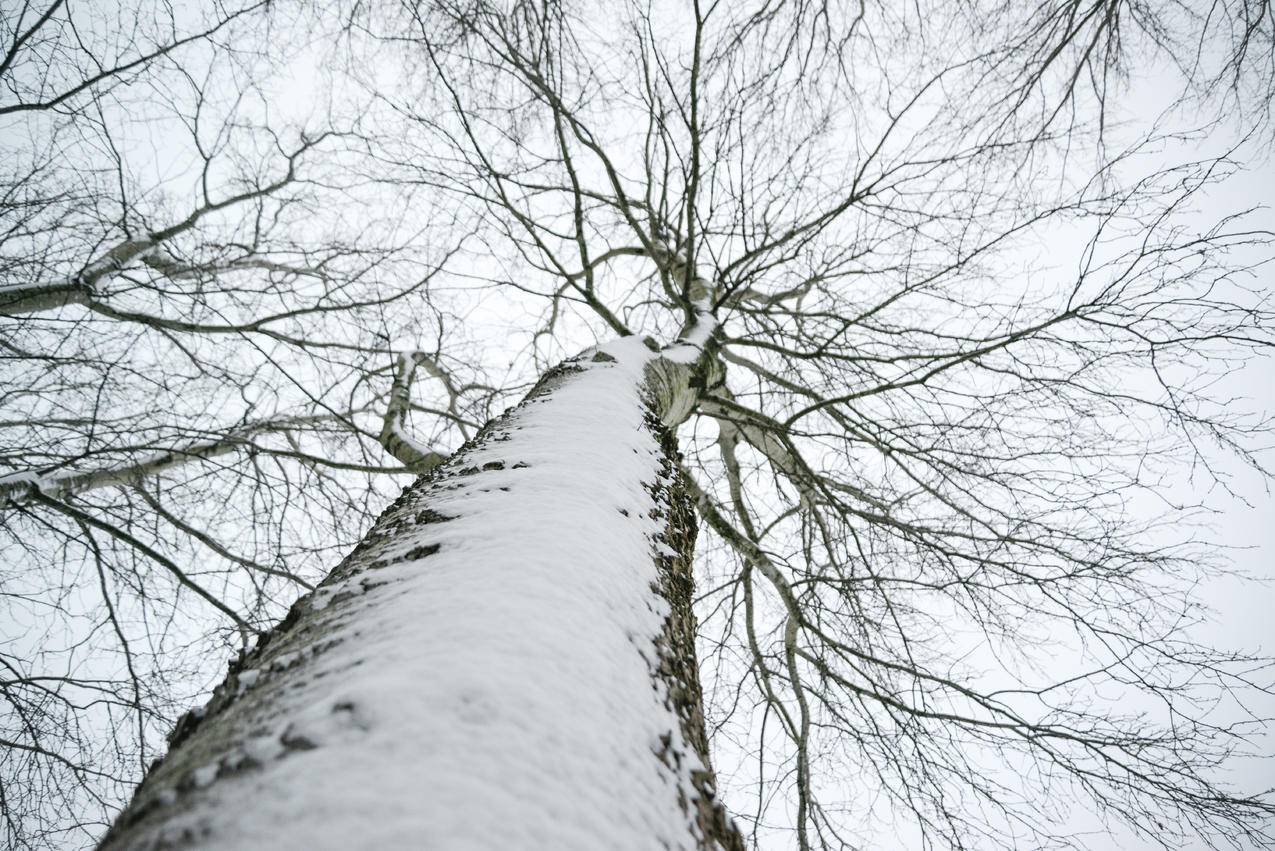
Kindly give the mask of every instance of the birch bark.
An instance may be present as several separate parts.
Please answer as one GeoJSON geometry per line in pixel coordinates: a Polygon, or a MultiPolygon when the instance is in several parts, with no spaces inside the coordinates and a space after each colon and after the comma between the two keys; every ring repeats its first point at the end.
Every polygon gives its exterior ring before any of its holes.
{"type": "Polygon", "coordinates": [[[635,338],[625,338],[567,362],[546,375],[520,405],[488,424],[473,441],[404,491],[352,553],[273,630],[234,664],[208,704],[177,725],[168,755],[153,768],[100,846],[104,849],[208,848],[743,849],[742,839],[715,798],[695,656],[691,566],[696,521],[679,470],[669,411],[682,409],[694,369],[666,360],[635,338]]]}

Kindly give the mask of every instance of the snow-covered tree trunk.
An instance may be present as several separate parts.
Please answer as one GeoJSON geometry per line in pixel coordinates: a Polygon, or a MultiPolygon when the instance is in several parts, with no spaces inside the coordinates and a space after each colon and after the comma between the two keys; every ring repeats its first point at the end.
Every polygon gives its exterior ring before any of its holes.
{"type": "Polygon", "coordinates": [[[155,765],[100,847],[106,849],[197,848],[742,849],[740,836],[714,797],[695,656],[690,563],[696,523],[680,478],[671,424],[684,417],[685,386],[695,371],[627,337],[552,369],[520,405],[491,423],[469,445],[404,491],[347,559],[232,668],[206,707],[179,723],[167,757],[155,765]]]}

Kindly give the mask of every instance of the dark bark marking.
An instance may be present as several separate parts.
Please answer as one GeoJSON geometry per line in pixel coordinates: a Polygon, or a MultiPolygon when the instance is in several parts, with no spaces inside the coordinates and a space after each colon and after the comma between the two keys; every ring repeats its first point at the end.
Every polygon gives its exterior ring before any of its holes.
{"type": "Polygon", "coordinates": [[[441,545],[435,543],[419,545],[414,547],[403,554],[385,558],[370,562],[365,566],[365,570],[379,570],[391,565],[425,558],[439,552],[441,545]]]}
{"type": "MultiPolygon", "coordinates": [[[[689,493],[682,479],[676,436],[651,413],[646,422],[659,440],[662,450],[661,481],[648,487],[658,507],[650,512],[652,519],[665,519],[663,532],[654,543],[662,543],[671,551],[653,554],[659,574],[652,590],[668,602],[670,609],[656,644],[655,674],[666,685],[666,703],[679,719],[683,741],[693,748],[705,768],[690,772],[696,800],[680,800],[683,810],[694,815],[703,851],[745,851],[745,840],[717,796],[708,745],[698,664],[695,650],[696,620],[693,609],[694,589],[692,561],[698,525],[689,493]]],[[[662,736],[655,756],[674,770],[680,770],[685,754],[674,747],[672,732],[662,736]]]]}
{"type": "Polygon", "coordinates": [[[318,743],[306,734],[296,730],[294,725],[289,724],[280,737],[280,741],[284,748],[290,751],[307,751],[319,748],[318,743]]]}
{"type": "Polygon", "coordinates": [[[416,525],[446,522],[457,518],[451,516],[445,515],[431,508],[426,508],[415,515],[415,521],[416,525]]]}

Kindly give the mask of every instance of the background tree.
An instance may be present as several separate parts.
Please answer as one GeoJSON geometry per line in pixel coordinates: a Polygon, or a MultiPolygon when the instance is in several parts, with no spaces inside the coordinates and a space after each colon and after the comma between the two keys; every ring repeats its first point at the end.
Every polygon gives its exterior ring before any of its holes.
{"type": "Polygon", "coordinates": [[[426,297],[433,276],[451,248],[377,213],[358,203],[360,188],[338,164],[362,143],[354,130],[329,123],[321,108],[279,107],[277,69],[304,59],[304,31],[292,7],[259,3],[201,8],[161,3],[55,3],[5,7],[0,112],[6,151],[0,183],[0,309],[4,415],[0,418],[1,596],[0,637],[0,806],[4,847],[74,847],[94,839],[161,747],[165,732],[216,674],[215,667],[327,572],[334,555],[356,540],[395,488],[394,474],[433,463],[395,437],[409,412],[405,399],[391,406],[392,388],[411,380],[397,365],[400,343],[425,348],[414,357],[442,379],[416,382],[417,404],[438,407],[426,435],[447,440],[486,418],[487,391],[448,377],[463,353],[440,355],[448,314],[432,310],[426,297]],[[275,40],[283,31],[301,39],[285,52],[275,40]]]}
{"type": "MultiPolygon", "coordinates": [[[[455,255],[434,277],[433,310],[452,357],[417,358],[368,325],[342,319],[344,379],[315,357],[313,387],[363,386],[370,353],[401,379],[387,419],[379,396],[337,410],[411,465],[443,436],[416,441],[396,427],[418,359],[443,375],[484,367],[509,392],[581,348],[619,335],[649,336],[667,345],[696,327],[715,327],[714,354],[681,437],[690,487],[704,531],[699,577],[711,729],[747,756],[756,776],[727,786],[727,804],[751,817],[754,840],[775,822],[792,824],[799,847],[879,844],[882,825],[908,819],[931,845],[1083,845],[1066,802],[1172,848],[1193,833],[1210,842],[1265,842],[1270,801],[1221,785],[1222,760],[1266,722],[1260,711],[1235,723],[1228,706],[1270,694],[1265,661],[1194,644],[1195,586],[1213,565],[1181,522],[1190,504],[1148,520],[1144,496],[1164,492],[1182,463],[1210,467],[1221,450],[1253,463],[1269,424],[1218,395],[1213,379],[1271,345],[1270,301],[1249,275],[1267,261],[1269,234],[1242,216],[1200,226],[1191,206],[1250,157],[1253,147],[1206,149],[1232,133],[1265,135],[1273,56],[1270,6],[1110,3],[874,5],[588,5],[357,4],[339,21],[324,68],[343,68],[372,100],[322,174],[341,189],[341,211],[370,209],[355,187],[398,192],[392,210],[455,255]],[[1128,78],[1153,60],[1176,64],[1173,92],[1131,110],[1128,78]]],[[[492,393],[445,376],[449,404],[436,423],[484,422],[492,393]]],[[[353,443],[300,453],[312,464],[347,464],[353,443]]],[[[410,289],[411,275],[377,266],[379,295],[410,289]]],[[[336,510],[303,516],[347,542],[336,510]]],[[[408,304],[396,302],[374,316],[414,322],[408,304]]],[[[271,415],[323,416],[331,410],[305,406],[271,415]]],[[[240,318],[234,333],[252,340],[259,330],[240,318]]],[[[81,549],[96,539],[67,526],[81,549]]],[[[281,293],[309,280],[284,275],[281,293]]]]}

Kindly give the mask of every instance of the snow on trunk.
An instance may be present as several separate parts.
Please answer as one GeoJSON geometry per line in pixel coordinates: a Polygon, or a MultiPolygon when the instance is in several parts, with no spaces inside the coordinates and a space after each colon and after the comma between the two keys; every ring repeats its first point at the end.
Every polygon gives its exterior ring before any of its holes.
{"type": "Polygon", "coordinates": [[[742,840],[713,797],[693,643],[690,568],[695,519],[677,478],[676,447],[645,387],[654,355],[638,340],[628,337],[553,369],[521,405],[489,424],[471,444],[405,490],[351,555],[268,636],[236,663],[207,706],[179,723],[168,756],[151,771],[100,847],[107,849],[199,848],[216,849],[421,848],[440,849],[743,849],[742,840]]]}

